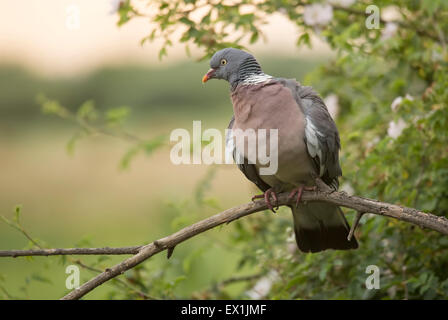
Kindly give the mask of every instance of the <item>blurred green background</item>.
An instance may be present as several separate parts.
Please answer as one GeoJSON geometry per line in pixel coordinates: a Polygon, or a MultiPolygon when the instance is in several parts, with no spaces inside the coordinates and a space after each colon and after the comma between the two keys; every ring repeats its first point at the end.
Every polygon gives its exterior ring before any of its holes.
{"type": "MultiPolygon", "coordinates": [[[[174,128],[185,128],[191,131],[193,120],[201,120],[203,128],[225,129],[232,114],[227,82],[211,81],[205,86],[199,81],[208,68],[207,62],[192,61],[159,68],[137,65],[101,68],[86,75],[73,77],[43,77],[16,65],[1,65],[0,73],[0,214],[12,219],[15,205],[22,205],[21,222],[31,236],[39,239],[49,247],[100,246],[127,246],[144,244],[171,233],[183,226],[225,209],[248,201],[253,194],[258,193],[233,165],[223,165],[212,171],[206,165],[173,165],[169,158],[169,148],[161,148],[148,157],[137,156],[126,170],[120,169],[120,159],[129,147],[128,141],[106,136],[94,136],[77,142],[73,153],[68,152],[66,147],[76,129],[75,124],[41,112],[36,96],[42,93],[74,111],[87,100],[93,100],[100,111],[127,105],[132,112],[124,124],[124,129],[143,138],[151,138],[161,134],[169,134],[174,128]],[[198,207],[195,199],[205,191],[206,205],[198,207]],[[214,176],[204,191],[201,182],[212,172],[214,176]]],[[[175,281],[183,272],[189,276],[173,289],[176,294],[188,294],[206,288],[212,283],[233,276],[241,249],[224,244],[234,225],[214,229],[177,247],[168,267],[167,281],[175,281]]],[[[39,299],[52,299],[60,297],[65,293],[65,267],[70,263],[57,257],[35,257],[31,258],[0,259],[0,273],[4,279],[3,287],[11,297],[39,299]]],[[[326,59],[298,59],[263,56],[259,59],[267,73],[300,79],[326,59]]],[[[28,246],[29,241],[16,230],[4,223],[0,223],[0,249],[20,249],[28,246]]],[[[167,264],[165,255],[159,255],[144,264],[151,270],[158,270],[167,264]]],[[[103,298],[111,291],[109,283],[88,295],[87,298],[103,298]]],[[[123,257],[112,257],[100,262],[101,267],[120,261],[123,257]]],[[[81,278],[85,281],[95,274],[81,268],[81,278]]],[[[81,257],[83,263],[98,263],[97,258],[81,257]]],[[[257,268],[242,269],[241,274],[253,274],[257,268]]],[[[228,287],[235,292],[242,289],[239,283],[228,287]]],[[[284,212],[280,215],[289,223],[289,213],[284,212]]]]}
{"type": "MultiPolygon", "coordinates": [[[[32,248],[23,231],[44,247],[74,247],[127,246],[147,243],[222,210],[248,201],[256,191],[235,166],[173,165],[169,160],[169,144],[159,144],[175,128],[191,129],[193,120],[202,120],[202,128],[226,128],[232,112],[227,83],[212,80],[205,87],[200,81],[209,64],[196,60],[223,47],[244,45],[255,55],[268,75],[296,78],[314,87],[325,100],[337,123],[341,139],[342,190],[365,197],[415,208],[440,216],[448,216],[448,72],[448,23],[447,1],[377,0],[378,12],[365,17],[371,0],[311,0],[299,2],[267,0],[203,6],[205,1],[149,1],[30,0],[5,2],[0,23],[0,213],[8,223],[0,223],[0,249],[32,248]],[[143,138],[143,143],[122,139],[124,132],[143,138]],[[379,25],[366,23],[374,15],[379,25]],[[113,135],[99,134],[91,125],[113,135]]],[[[448,299],[448,243],[446,235],[401,221],[365,214],[355,235],[361,247],[357,250],[301,254],[294,242],[289,209],[281,208],[278,214],[259,213],[205,233],[177,246],[171,260],[160,254],[139,266],[88,294],[86,298],[152,298],[385,299],[448,299]],[[366,267],[373,264],[380,269],[381,283],[379,290],[366,290],[366,267]]],[[[79,257],[53,258],[0,258],[0,298],[58,298],[67,293],[65,268],[79,257]]],[[[80,257],[84,265],[103,270],[124,257],[80,257]]],[[[89,280],[95,273],[82,267],[81,281],[89,280]]],[[[349,223],[353,222],[353,210],[345,210],[349,223]]]]}

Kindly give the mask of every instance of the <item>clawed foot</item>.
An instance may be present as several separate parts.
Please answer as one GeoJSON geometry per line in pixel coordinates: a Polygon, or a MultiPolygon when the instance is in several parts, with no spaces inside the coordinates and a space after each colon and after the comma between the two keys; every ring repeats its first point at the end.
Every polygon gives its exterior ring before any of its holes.
{"type": "Polygon", "coordinates": [[[310,187],[306,186],[300,186],[293,189],[288,196],[288,200],[289,200],[293,199],[297,194],[296,203],[296,208],[297,208],[301,199],[303,191],[305,190],[308,191],[316,191],[318,187],[314,186],[310,187]]]}
{"type": "Polygon", "coordinates": [[[272,212],[276,213],[276,211],[274,209],[274,207],[271,202],[271,195],[274,200],[275,200],[276,204],[275,205],[277,210],[278,208],[278,199],[277,195],[273,189],[271,188],[264,192],[264,194],[260,195],[256,195],[252,197],[252,201],[256,200],[254,199],[259,199],[264,198],[265,202],[267,206],[272,212]]]}

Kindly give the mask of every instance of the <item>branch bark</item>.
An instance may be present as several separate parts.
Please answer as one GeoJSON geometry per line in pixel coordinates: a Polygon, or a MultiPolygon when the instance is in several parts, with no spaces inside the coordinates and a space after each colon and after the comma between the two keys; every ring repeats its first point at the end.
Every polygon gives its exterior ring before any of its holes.
{"type": "MultiPolygon", "coordinates": [[[[171,235],[155,241],[147,245],[143,246],[137,254],[106,270],[101,274],[85,283],[62,298],[63,300],[79,299],[92,290],[103,283],[117,276],[134,267],[152,256],[165,250],[172,251],[176,245],[190,238],[222,224],[228,223],[253,213],[268,209],[263,200],[241,205],[227,210],[189,226],[171,235]]],[[[389,217],[408,222],[440,232],[444,234],[448,235],[448,219],[419,211],[415,209],[382,202],[355,196],[350,196],[343,192],[309,192],[305,191],[302,196],[302,201],[323,201],[354,209],[360,212],[367,212],[389,217]]],[[[287,198],[288,194],[282,194],[278,196],[279,205],[284,205],[293,204],[287,198]]]]}
{"type": "Polygon", "coordinates": [[[130,247],[124,247],[112,248],[108,247],[100,248],[61,248],[49,249],[27,250],[0,250],[0,257],[14,257],[12,258],[23,256],[42,256],[65,255],[116,255],[133,254],[137,254],[142,246],[132,246],[130,247]]]}
{"type": "MultiPolygon", "coordinates": [[[[260,200],[228,209],[222,212],[184,228],[175,233],[143,246],[116,248],[86,248],[23,250],[1,251],[0,257],[13,257],[29,255],[87,254],[135,254],[110,268],[85,283],[62,298],[64,300],[79,299],[100,285],[134,267],[156,254],[167,249],[169,257],[177,245],[188,239],[220,225],[228,223],[256,212],[268,209],[264,201],[260,200]]],[[[419,211],[415,209],[355,196],[350,196],[343,192],[333,192],[328,190],[324,191],[303,191],[302,201],[322,201],[353,209],[363,213],[371,213],[407,222],[448,235],[448,219],[419,211]]],[[[292,205],[293,200],[287,200],[288,193],[278,195],[278,205],[292,205]]]]}

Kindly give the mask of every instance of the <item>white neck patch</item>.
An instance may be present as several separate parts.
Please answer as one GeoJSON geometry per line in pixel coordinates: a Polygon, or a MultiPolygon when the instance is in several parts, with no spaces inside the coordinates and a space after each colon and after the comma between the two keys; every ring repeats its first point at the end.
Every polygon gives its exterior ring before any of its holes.
{"type": "Polygon", "coordinates": [[[261,74],[253,74],[248,77],[241,82],[241,84],[246,85],[250,85],[264,83],[272,79],[273,77],[269,75],[263,73],[261,74]]]}

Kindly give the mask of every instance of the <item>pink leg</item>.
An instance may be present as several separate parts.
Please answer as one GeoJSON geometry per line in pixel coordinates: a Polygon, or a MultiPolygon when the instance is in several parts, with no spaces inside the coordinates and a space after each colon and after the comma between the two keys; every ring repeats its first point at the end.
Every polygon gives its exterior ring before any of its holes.
{"type": "Polygon", "coordinates": [[[316,186],[311,187],[305,186],[300,186],[293,189],[288,196],[288,200],[289,200],[293,199],[297,194],[296,203],[296,207],[298,207],[300,201],[304,190],[309,191],[314,191],[317,189],[316,186]]]}
{"type": "Polygon", "coordinates": [[[265,194],[260,195],[256,195],[252,197],[252,201],[256,200],[254,199],[259,199],[263,198],[268,208],[275,213],[277,211],[275,211],[270,199],[271,195],[274,200],[275,200],[277,209],[278,209],[278,198],[275,192],[272,188],[270,188],[263,193],[265,194]]]}

